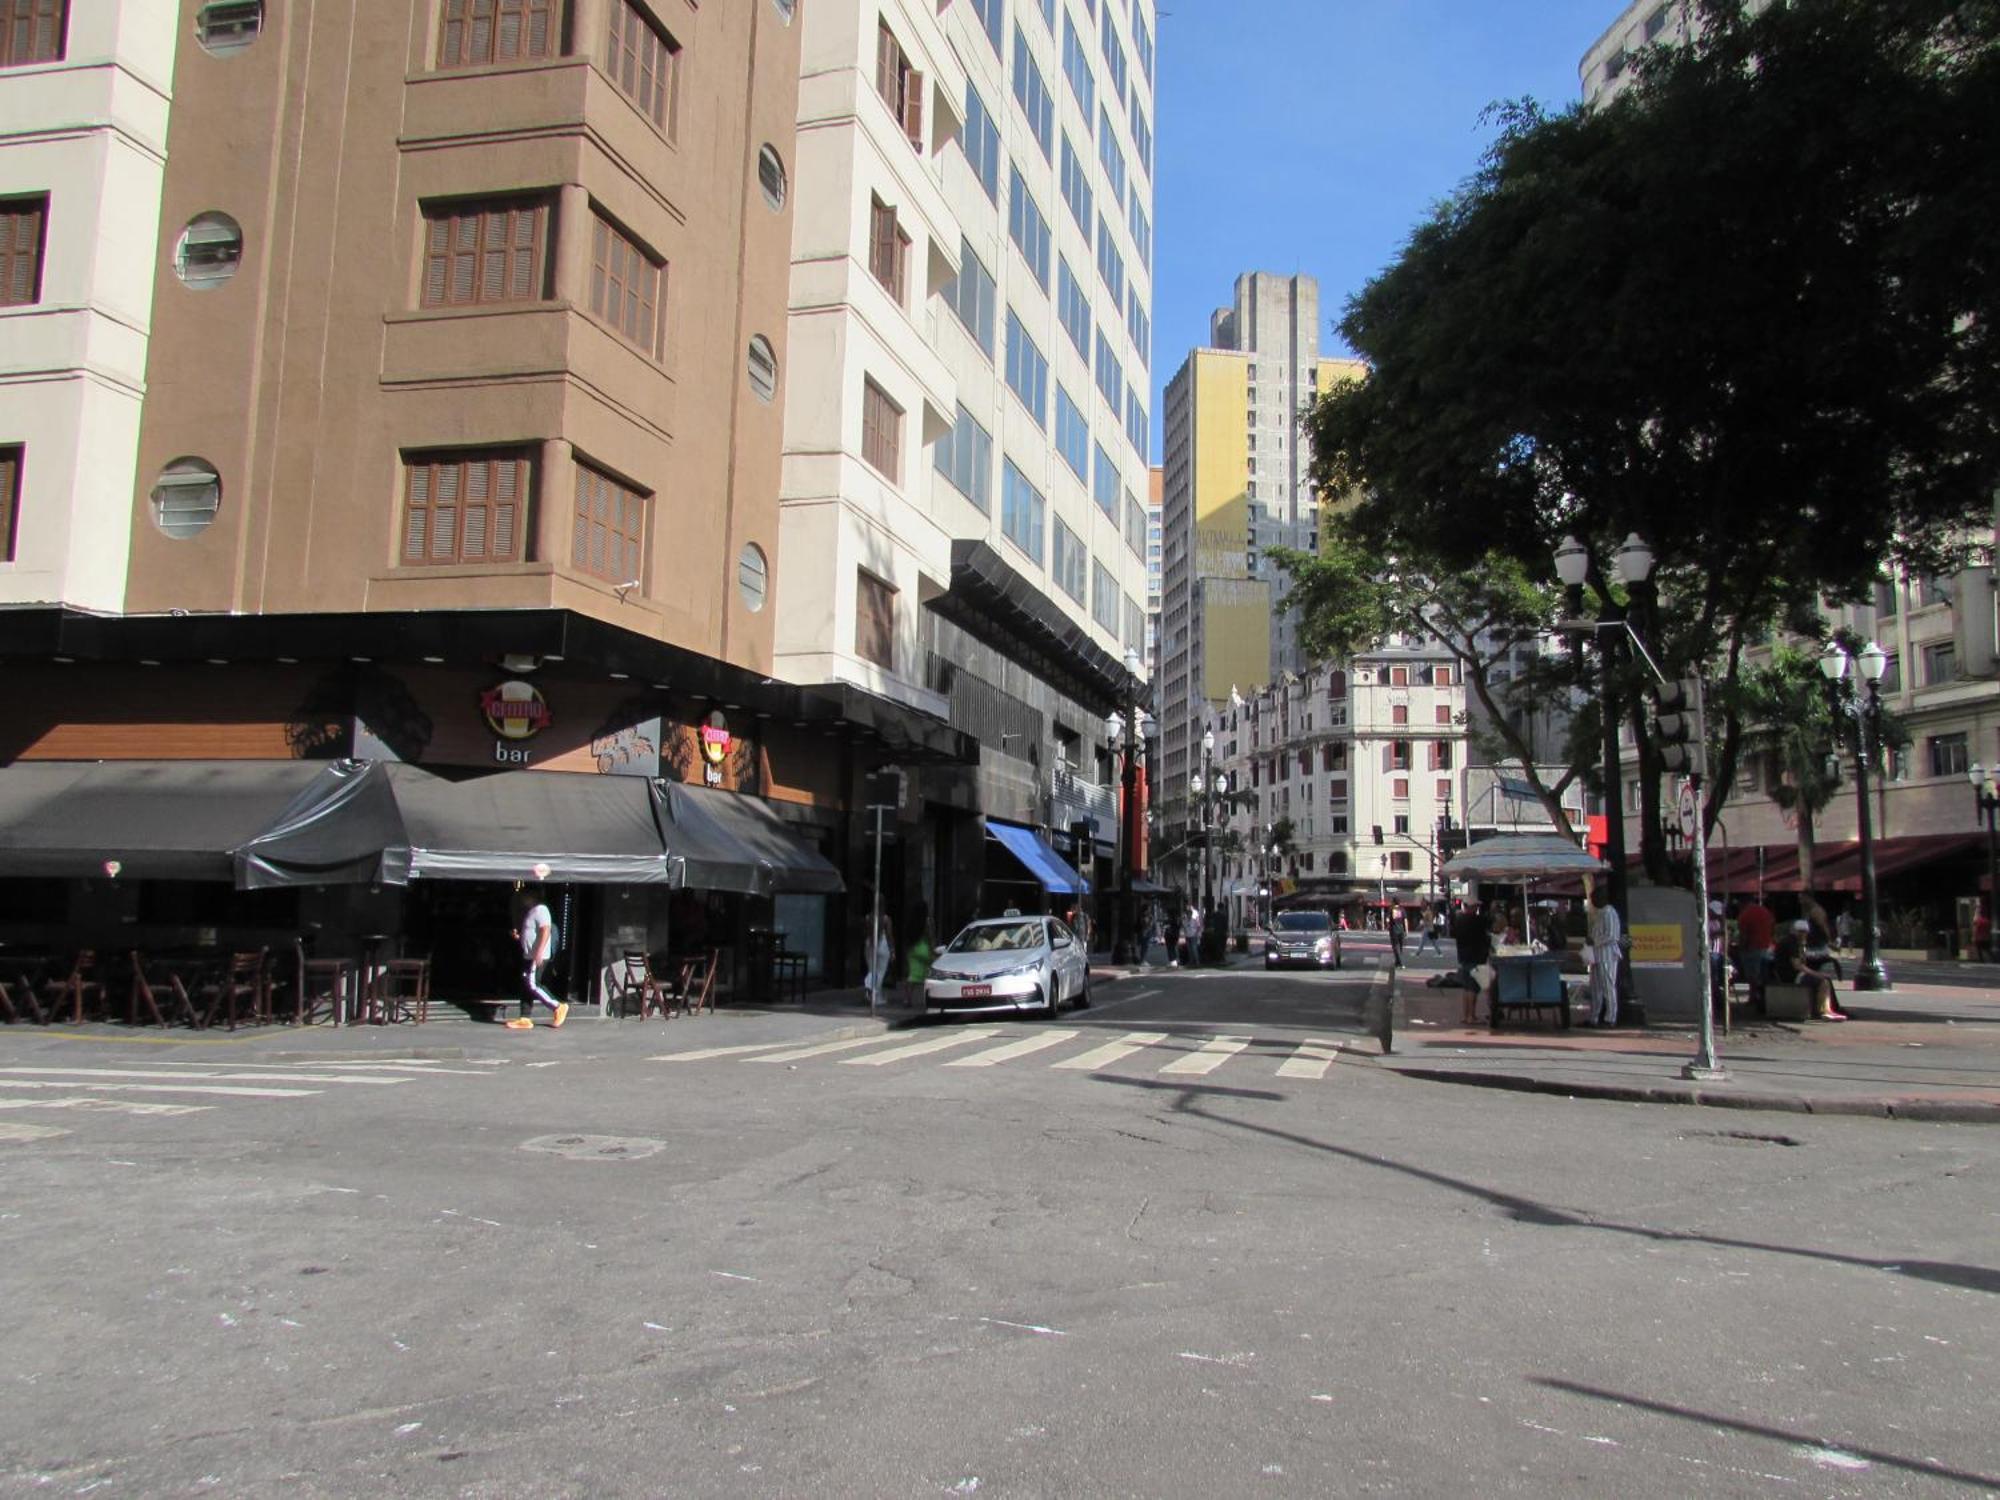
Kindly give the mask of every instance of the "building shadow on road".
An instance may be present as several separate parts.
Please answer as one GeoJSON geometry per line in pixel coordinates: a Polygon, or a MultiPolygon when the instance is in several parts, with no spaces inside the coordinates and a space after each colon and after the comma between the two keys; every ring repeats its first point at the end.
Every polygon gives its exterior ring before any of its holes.
{"type": "Polygon", "coordinates": [[[1971,1264],[1910,1259],[1879,1259],[1713,1234],[1622,1223],[1583,1214],[1410,1163],[1329,1142],[1253,1120],[1213,1113],[1204,1107],[1207,1096],[1282,1097],[1253,1090],[1234,1090],[1094,1073],[1096,1081],[1153,1092],[1178,1094],[1171,1111],[1226,1128],[1260,1135],[1420,1181],[1488,1203],[1514,1221],[1539,1226],[1627,1236],[1658,1244],[1691,1244],[1750,1251],[1877,1271],[1988,1294],[2000,1294],[2000,1269],[1971,1264]]]}
{"type": "MultiPolygon", "coordinates": [[[[1811,1449],[1825,1445],[1825,1439],[1622,1392],[1615,1392],[1554,1377],[1528,1376],[1530,1383],[1561,1393],[1629,1407],[1685,1421],[1785,1444],[1789,1447],[1811,1449]]],[[[2000,1489],[2000,1478],[1949,1468],[1931,1461],[1904,1457],[1879,1450],[1843,1443],[1838,1446],[1841,1453],[1887,1468],[1989,1490],[2000,1489]]]]}

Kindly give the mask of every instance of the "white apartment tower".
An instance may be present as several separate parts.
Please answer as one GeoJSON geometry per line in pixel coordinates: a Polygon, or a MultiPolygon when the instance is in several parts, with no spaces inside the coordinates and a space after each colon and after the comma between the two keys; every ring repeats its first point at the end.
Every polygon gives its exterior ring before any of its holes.
{"type": "MultiPolygon", "coordinates": [[[[1154,12],[1147,0],[814,0],[798,9],[803,48],[797,159],[789,173],[795,220],[778,579],[777,670],[794,681],[839,683],[946,717],[981,740],[985,759],[973,785],[922,784],[911,801],[1057,831],[1095,820],[1102,855],[1113,847],[1104,718],[1137,689],[1125,658],[1145,644],[1147,447],[1151,331],[1154,12]]],[[[935,860],[965,862],[940,842],[935,860]]],[[[913,896],[937,883],[911,878],[913,896]]]]}
{"type": "MultiPolygon", "coordinates": [[[[140,421],[155,276],[171,85],[182,7],[159,0],[12,0],[0,10],[0,605],[53,604],[114,613],[123,606],[140,421]]],[[[245,7],[203,6],[194,41],[224,56],[241,31],[208,13],[245,7]]]]}

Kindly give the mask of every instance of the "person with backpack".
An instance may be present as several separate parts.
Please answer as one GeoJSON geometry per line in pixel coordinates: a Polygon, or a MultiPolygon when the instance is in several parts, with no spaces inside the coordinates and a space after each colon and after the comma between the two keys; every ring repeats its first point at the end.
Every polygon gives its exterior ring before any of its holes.
{"type": "Polygon", "coordinates": [[[541,983],[541,972],[559,949],[560,935],[550,911],[535,890],[523,893],[519,903],[520,916],[513,933],[520,946],[523,966],[521,1019],[507,1023],[514,1029],[532,1027],[532,1011],[537,1002],[548,1006],[552,1012],[551,1029],[564,1025],[569,1007],[546,990],[541,983]]]}

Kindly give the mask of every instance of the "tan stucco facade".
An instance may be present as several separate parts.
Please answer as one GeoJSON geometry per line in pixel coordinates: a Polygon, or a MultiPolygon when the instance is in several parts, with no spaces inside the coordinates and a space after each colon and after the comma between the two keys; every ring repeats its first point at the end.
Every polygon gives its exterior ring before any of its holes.
{"type": "Polygon", "coordinates": [[[789,168],[796,117],[799,31],[770,0],[726,5],[638,0],[646,19],[677,46],[674,99],[661,129],[608,73],[609,27],[625,0],[566,0],[555,56],[440,69],[441,0],[323,0],[310,7],[271,6],[255,44],[225,57],[187,46],[178,55],[133,521],[127,609],[254,612],[555,605],[743,665],[769,670],[774,607],[748,608],[737,577],[744,544],[762,547],[774,578],[791,205],[772,208],[758,182],[758,152],[768,144],[789,168]],[[400,554],[406,454],[501,446],[526,449],[535,475],[518,562],[409,566],[400,554]],[[420,307],[425,203],[539,194],[551,207],[540,298],[489,305],[420,307]],[[570,556],[579,457],[650,499],[637,588],[587,575],[570,556]],[[663,266],[658,357],[628,341],[590,312],[594,221],[602,215],[663,266]],[[171,539],[154,522],[150,491],[163,466],[191,455],[222,476],[216,519],[194,537],[171,539]],[[242,225],[241,267],[219,287],[182,286],[172,259],[182,225],[216,211],[242,225]],[[745,348],[754,334],[770,341],[779,371],[777,400],[760,399],[746,381],[745,348]]]}

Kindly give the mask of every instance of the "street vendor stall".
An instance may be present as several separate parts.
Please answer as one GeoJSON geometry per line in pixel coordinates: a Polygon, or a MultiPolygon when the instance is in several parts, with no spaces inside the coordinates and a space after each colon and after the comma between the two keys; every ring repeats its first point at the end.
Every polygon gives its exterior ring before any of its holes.
{"type": "MultiPolygon", "coordinates": [[[[1536,882],[1569,881],[1605,873],[1605,863],[1571,840],[1554,834],[1502,834],[1476,842],[1444,864],[1440,873],[1444,880],[1502,883],[1521,887],[1521,910],[1529,910],[1531,886],[1536,882]]],[[[1561,1027],[1571,1025],[1564,954],[1538,953],[1530,942],[1505,946],[1496,945],[1492,961],[1495,972],[1491,1008],[1492,1028],[1498,1031],[1505,1010],[1556,1009],[1561,1027]]]]}

